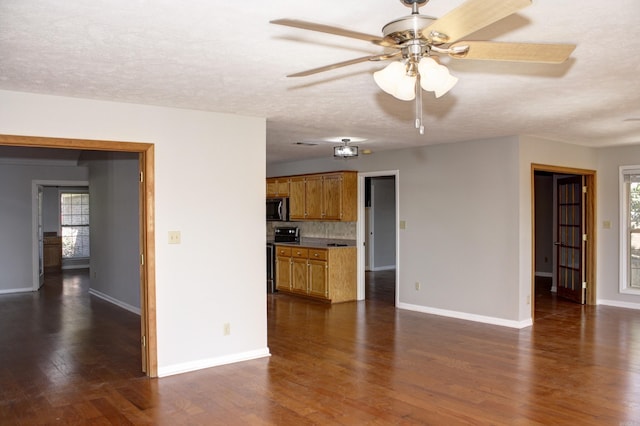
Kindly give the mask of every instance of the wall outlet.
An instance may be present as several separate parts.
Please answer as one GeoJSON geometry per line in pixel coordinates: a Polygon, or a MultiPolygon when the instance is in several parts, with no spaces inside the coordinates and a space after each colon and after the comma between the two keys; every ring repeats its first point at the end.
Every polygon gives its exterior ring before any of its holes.
{"type": "Polygon", "coordinates": [[[531,297],[532,296],[528,295],[526,301],[527,305],[530,305],[531,303],[531,297]]]}
{"type": "Polygon", "coordinates": [[[223,335],[227,336],[230,335],[231,332],[230,323],[224,323],[223,326],[223,335]]]}
{"type": "Polygon", "coordinates": [[[180,244],[181,242],[181,235],[180,231],[169,231],[168,234],[168,243],[171,244],[180,244]]]}
{"type": "Polygon", "coordinates": [[[415,290],[418,291],[420,290],[421,286],[420,282],[415,282],[415,290]]]}

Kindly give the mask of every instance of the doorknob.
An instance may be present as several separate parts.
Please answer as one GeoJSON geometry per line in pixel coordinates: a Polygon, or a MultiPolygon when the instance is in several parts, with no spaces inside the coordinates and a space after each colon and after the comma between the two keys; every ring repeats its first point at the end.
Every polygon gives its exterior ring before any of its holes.
{"type": "Polygon", "coordinates": [[[558,246],[561,245],[561,242],[554,242],[554,245],[558,246]]]}

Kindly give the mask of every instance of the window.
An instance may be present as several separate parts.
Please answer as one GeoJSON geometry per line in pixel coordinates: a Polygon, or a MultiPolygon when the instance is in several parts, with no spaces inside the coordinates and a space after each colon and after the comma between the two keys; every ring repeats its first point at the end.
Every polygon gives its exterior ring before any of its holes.
{"type": "Polygon", "coordinates": [[[90,257],[89,244],[89,194],[86,192],[63,192],[61,195],[61,204],[62,251],[63,258],[69,259],[86,258],[90,257]]]}
{"type": "Polygon", "coordinates": [[[620,199],[621,205],[620,210],[621,214],[620,223],[620,254],[620,293],[640,294],[640,166],[622,166],[620,169],[620,199]]]}

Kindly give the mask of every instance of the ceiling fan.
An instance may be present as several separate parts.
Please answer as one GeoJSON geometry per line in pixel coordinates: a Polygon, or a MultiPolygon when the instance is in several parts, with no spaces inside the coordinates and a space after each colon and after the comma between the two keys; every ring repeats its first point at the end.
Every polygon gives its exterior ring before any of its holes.
{"type": "Polygon", "coordinates": [[[382,29],[382,37],[311,22],[289,19],[276,19],[270,23],[331,34],[368,41],[385,48],[385,53],[356,58],[288,75],[288,77],[301,77],[367,61],[382,61],[398,59],[383,69],[374,73],[374,79],[382,90],[401,100],[416,100],[416,113],[415,126],[423,135],[422,112],[422,89],[433,92],[437,98],[447,93],[458,81],[438,59],[441,54],[456,59],[532,62],[556,64],[564,62],[576,47],[572,44],[543,44],[461,40],[468,35],[513,14],[531,4],[532,0],[469,0],[440,18],[436,18],[419,14],[419,8],[430,0],[400,0],[406,5],[412,7],[412,14],[387,23],[382,29]]]}

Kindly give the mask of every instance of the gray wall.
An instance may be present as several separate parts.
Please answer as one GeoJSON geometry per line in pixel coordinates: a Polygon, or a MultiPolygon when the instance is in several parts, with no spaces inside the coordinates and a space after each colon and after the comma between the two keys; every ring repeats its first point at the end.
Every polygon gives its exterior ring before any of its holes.
{"type": "MultiPolygon", "coordinates": [[[[532,135],[431,146],[409,150],[380,152],[349,161],[348,168],[362,172],[399,170],[400,220],[406,220],[407,229],[400,231],[399,282],[400,302],[412,306],[458,312],[511,320],[524,326],[531,320],[532,273],[534,269],[532,247],[532,199],[531,164],[537,164],[597,170],[597,298],[599,303],[635,308],[640,307],[640,295],[620,294],[619,289],[619,197],[618,172],[619,165],[640,165],[640,149],[638,145],[597,149],[541,139],[532,135]],[[415,292],[414,281],[421,281],[424,289],[415,292]],[[602,226],[604,221],[612,223],[610,229],[602,226]]],[[[336,170],[345,163],[336,164],[328,155],[324,159],[269,165],[267,176],[336,170]]]]}
{"type": "Polygon", "coordinates": [[[372,205],[374,220],[374,227],[373,231],[375,240],[374,247],[374,261],[373,270],[391,269],[395,268],[396,258],[396,228],[395,195],[395,180],[393,176],[390,177],[371,177],[371,187],[372,205]]]}
{"type": "Polygon", "coordinates": [[[607,148],[598,150],[597,198],[598,202],[597,216],[598,220],[598,251],[597,255],[599,260],[597,272],[598,276],[598,300],[605,303],[631,307],[640,308],[640,295],[626,294],[620,293],[620,264],[619,260],[620,246],[620,208],[619,185],[619,167],[640,165],[640,146],[632,146],[607,148]],[[611,228],[605,228],[602,223],[607,221],[611,223],[611,228]]]}
{"type": "MultiPolygon", "coordinates": [[[[519,255],[518,251],[519,231],[519,190],[518,137],[437,145],[413,149],[380,152],[348,161],[348,168],[364,172],[399,170],[399,220],[406,221],[406,229],[399,231],[399,304],[415,309],[426,308],[484,316],[513,321],[519,319],[518,289],[519,255]],[[421,291],[415,291],[415,282],[421,282],[421,291]]],[[[268,166],[268,176],[327,171],[345,168],[345,162],[336,163],[328,154],[327,158],[268,166]]]]}
{"type": "Polygon", "coordinates": [[[139,241],[139,166],[137,153],[95,152],[89,156],[83,155],[83,162],[89,169],[91,194],[90,201],[91,227],[91,258],[90,262],[91,276],[91,291],[97,291],[101,295],[132,308],[140,309],[140,273],[139,256],[141,252],[139,241]]]}
{"type": "Polygon", "coordinates": [[[62,166],[3,164],[0,160],[0,292],[27,291],[33,289],[33,273],[34,269],[32,252],[33,240],[32,185],[33,180],[70,181],[88,181],[88,171],[87,167],[69,166],[62,166]]]}

